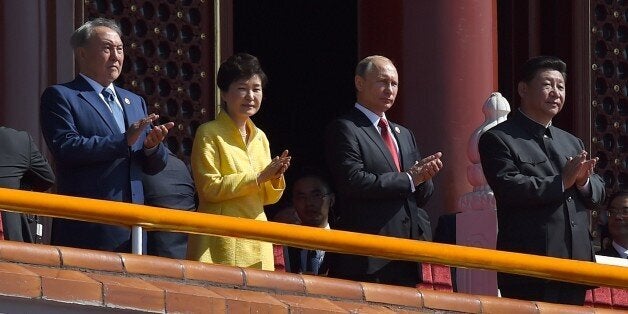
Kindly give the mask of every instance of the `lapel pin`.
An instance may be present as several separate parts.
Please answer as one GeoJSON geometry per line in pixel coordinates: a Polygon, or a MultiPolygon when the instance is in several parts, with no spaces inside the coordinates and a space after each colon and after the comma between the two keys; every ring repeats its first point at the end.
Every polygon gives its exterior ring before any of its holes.
{"type": "Polygon", "coordinates": [[[400,134],[400,130],[399,127],[395,127],[395,133],[396,131],[399,135],[400,134]]]}
{"type": "Polygon", "coordinates": [[[125,97],[124,100],[125,104],[129,105],[130,104],[130,100],[129,99],[125,97]]]}

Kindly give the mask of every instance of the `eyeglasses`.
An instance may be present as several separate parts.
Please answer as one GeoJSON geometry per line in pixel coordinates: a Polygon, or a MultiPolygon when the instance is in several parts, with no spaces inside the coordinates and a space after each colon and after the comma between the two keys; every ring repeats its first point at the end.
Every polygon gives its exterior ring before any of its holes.
{"type": "Polygon", "coordinates": [[[607,211],[607,216],[610,218],[617,218],[615,219],[623,218],[627,218],[628,216],[628,208],[619,209],[615,208],[609,208],[607,211]]]}
{"type": "Polygon", "coordinates": [[[333,193],[328,193],[317,192],[307,195],[299,195],[295,196],[295,200],[300,201],[315,200],[319,200],[323,199],[328,196],[332,194],[333,193]]]}

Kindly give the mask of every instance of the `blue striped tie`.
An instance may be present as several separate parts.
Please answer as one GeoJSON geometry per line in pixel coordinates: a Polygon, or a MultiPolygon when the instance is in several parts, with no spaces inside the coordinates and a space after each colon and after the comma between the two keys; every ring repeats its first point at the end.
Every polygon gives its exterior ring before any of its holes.
{"type": "Polygon", "coordinates": [[[113,93],[109,88],[106,88],[101,92],[105,100],[109,106],[112,112],[121,133],[125,133],[126,129],[124,119],[124,115],[122,109],[115,101],[113,93]]]}

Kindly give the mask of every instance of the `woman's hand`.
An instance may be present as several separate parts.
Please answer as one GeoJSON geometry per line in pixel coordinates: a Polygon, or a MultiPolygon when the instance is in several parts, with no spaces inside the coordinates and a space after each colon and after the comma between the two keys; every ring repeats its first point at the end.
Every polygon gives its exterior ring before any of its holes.
{"type": "Polygon", "coordinates": [[[280,178],[283,175],[290,165],[291,156],[287,155],[289,154],[288,150],[284,150],[281,156],[277,156],[271,160],[271,161],[265,168],[265,169],[260,172],[257,178],[258,185],[269,180],[280,178]]]}

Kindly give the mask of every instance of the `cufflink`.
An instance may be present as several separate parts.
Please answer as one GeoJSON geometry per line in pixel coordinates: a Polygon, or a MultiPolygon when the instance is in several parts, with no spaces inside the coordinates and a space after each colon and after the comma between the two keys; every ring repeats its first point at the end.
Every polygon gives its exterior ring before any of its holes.
{"type": "Polygon", "coordinates": [[[129,99],[125,97],[124,100],[125,104],[129,105],[130,104],[130,100],[129,99]]]}

